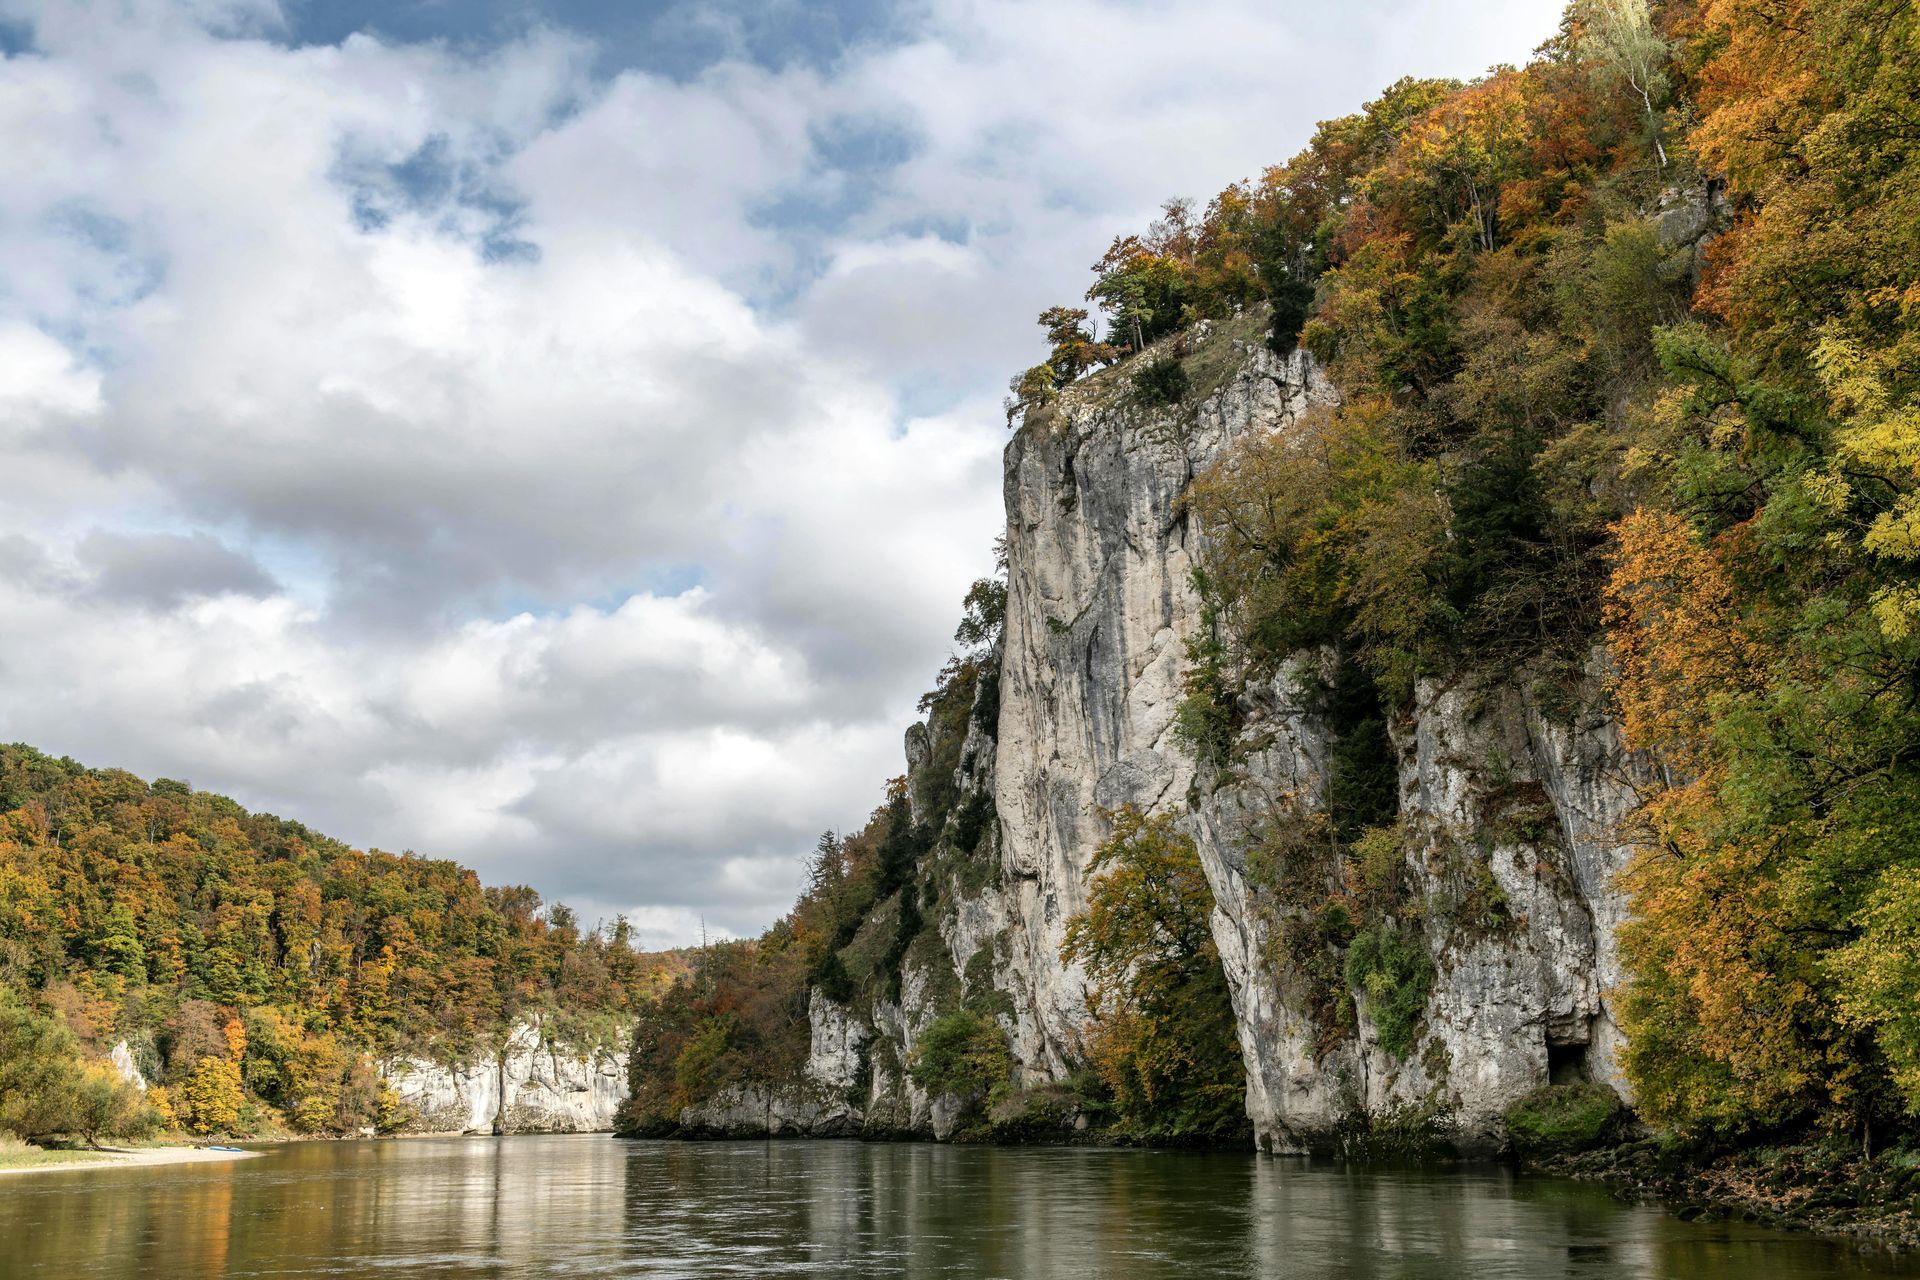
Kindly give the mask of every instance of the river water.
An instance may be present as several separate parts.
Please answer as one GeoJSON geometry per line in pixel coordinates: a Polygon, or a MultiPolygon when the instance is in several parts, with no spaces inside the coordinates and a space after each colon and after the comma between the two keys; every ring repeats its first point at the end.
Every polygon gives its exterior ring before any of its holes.
{"type": "Polygon", "coordinates": [[[1593,1278],[1780,1280],[1833,1276],[1920,1275],[1920,1263],[1893,1262],[1841,1246],[1737,1224],[1684,1223],[1656,1209],[1623,1206],[1591,1186],[1510,1177],[1502,1171],[1365,1172],[1243,1155],[810,1142],[628,1143],[602,1137],[517,1137],[293,1144],[238,1163],[49,1173],[0,1180],[0,1277],[422,1276],[853,1277],[1100,1277],[1593,1278]]]}

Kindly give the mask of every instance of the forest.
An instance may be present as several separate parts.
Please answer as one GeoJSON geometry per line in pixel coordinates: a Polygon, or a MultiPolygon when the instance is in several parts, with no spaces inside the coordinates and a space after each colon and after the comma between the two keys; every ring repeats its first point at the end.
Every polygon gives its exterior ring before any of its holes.
{"type": "MultiPolygon", "coordinates": [[[[1220,626],[1192,663],[1182,729],[1196,753],[1226,751],[1242,685],[1304,648],[1335,648],[1385,716],[1424,674],[1525,663],[1574,678],[1597,642],[1608,653],[1612,696],[1628,744],[1660,764],[1637,815],[1625,935],[1627,1071],[1645,1119],[1677,1131],[1726,1137],[1808,1129],[1856,1134],[1899,1129],[1920,1113],[1920,842],[1914,761],[1920,742],[1920,406],[1920,16],[1894,0],[1578,0],[1535,62],[1467,83],[1400,81],[1358,115],[1324,125],[1296,159],[1195,207],[1176,200],[1147,232],[1115,240],[1088,295],[1106,321],[1102,343],[1079,308],[1043,315],[1053,353],[1014,382],[1010,414],[1030,416],[1089,366],[1127,359],[1182,327],[1269,301],[1277,347],[1305,346],[1331,374],[1342,400],[1295,437],[1249,439],[1195,481],[1190,503],[1212,539],[1198,582],[1220,626]]],[[[1357,867],[1372,831],[1362,784],[1331,812],[1357,867]]],[[[1365,929],[1368,906],[1340,903],[1342,927],[1365,929]]]]}
{"type": "Polygon", "coordinates": [[[491,887],[454,862],[351,848],[307,828],[165,778],[148,783],[124,771],[93,769],[17,745],[0,747],[0,1129],[26,1138],[132,1136],[170,1128],[197,1135],[347,1134],[398,1129],[410,1120],[378,1075],[375,1059],[400,1053],[453,1062],[498,1043],[514,1020],[533,1012],[581,1043],[615,1038],[636,1008],[674,976],[676,959],[637,951],[627,922],[586,929],[570,910],[520,886],[491,887]],[[151,1088],[138,1092],[103,1062],[110,1048],[124,1041],[151,1088]]]}
{"type": "MultiPolygon", "coordinates": [[[[1424,677],[1480,667],[1539,671],[1541,700],[1568,697],[1600,653],[1614,716],[1653,777],[1633,819],[1620,1014],[1631,1045],[1624,1065],[1646,1123],[1704,1141],[1909,1132],[1920,1108],[1920,286],[1920,14],[1901,0],[1576,0],[1534,61],[1468,82],[1402,79],[1354,115],[1322,124],[1300,155],[1207,201],[1171,200],[1149,228],[1113,240],[1083,300],[1040,315],[1049,355],[1012,380],[1006,413],[1014,430],[1038,430],[1061,392],[1105,366],[1125,366],[1142,402],[1176,403],[1191,392],[1182,359],[1188,329],[1266,310],[1275,351],[1308,351],[1340,393],[1296,432],[1244,440],[1194,481],[1187,502],[1209,539],[1195,579],[1212,626],[1190,653],[1180,736],[1198,759],[1229,763],[1247,688],[1302,650],[1332,653],[1340,676],[1320,694],[1342,730],[1323,821],[1343,874],[1295,959],[1326,990],[1329,1035],[1341,1035],[1343,988],[1365,991],[1384,1038],[1411,1032],[1426,975],[1395,943],[1392,878],[1375,875],[1394,818],[1382,729],[1424,677]]],[[[823,841],[812,886],[790,918],[671,993],[635,1061],[636,1087],[656,1115],[711,1095],[714,1080],[776,1079],[803,1057],[807,984],[841,997],[896,978],[940,881],[916,868],[975,847],[952,811],[912,824],[900,785],[857,836],[823,841]]],[[[1208,891],[1180,869],[1177,833],[1123,814],[1069,945],[1098,981],[1082,1100],[1144,1138],[1226,1132],[1203,1100],[1234,1082],[1185,1069],[1233,1052],[1217,1018],[1164,1016],[1209,1007],[1220,991],[1174,942],[1208,891]],[[1144,927],[1123,908],[1146,869],[1172,893],[1144,927]]],[[[968,986],[904,1070],[977,1099],[990,1122],[1014,1087],[989,994],[968,986]]],[[[927,705],[936,721],[974,701],[961,685],[996,678],[985,646],[959,658],[927,705]]]]}

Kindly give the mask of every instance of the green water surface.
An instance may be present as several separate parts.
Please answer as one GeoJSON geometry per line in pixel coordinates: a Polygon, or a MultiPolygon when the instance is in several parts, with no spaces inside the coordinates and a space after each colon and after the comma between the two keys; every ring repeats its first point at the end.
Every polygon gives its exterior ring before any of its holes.
{"type": "Polygon", "coordinates": [[[1916,1275],[1920,1264],[1742,1224],[1684,1223],[1657,1209],[1621,1205],[1594,1187],[1513,1177],[1498,1169],[1421,1172],[1360,1171],[1242,1155],[811,1142],[635,1143],[585,1136],[293,1144],[241,1163],[47,1173],[0,1180],[0,1277],[430,1276],[861,1277],[1476,1277],[1688,1278],[1692,1280],[1797,1280],[1806,1276],[1916,1275]]]}

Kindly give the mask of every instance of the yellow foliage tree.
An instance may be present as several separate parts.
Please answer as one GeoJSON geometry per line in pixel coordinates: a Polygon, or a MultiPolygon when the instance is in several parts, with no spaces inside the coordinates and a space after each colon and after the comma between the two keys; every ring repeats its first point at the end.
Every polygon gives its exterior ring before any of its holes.
{"type": "Polygon", "coordinates": [[[242,1111],[246,1100],[238,1062],[206,1056],[200,1060],[185,1080],[180,1083],[173,1107],[178,1120],[190,1132],[201,1135],[238,1133],[242,1125],[242,1111]]]}

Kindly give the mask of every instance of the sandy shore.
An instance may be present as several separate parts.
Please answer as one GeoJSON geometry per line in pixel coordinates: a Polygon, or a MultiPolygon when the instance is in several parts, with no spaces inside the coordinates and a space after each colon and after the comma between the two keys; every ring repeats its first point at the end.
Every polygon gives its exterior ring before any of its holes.
{"type": "Polygon", "coordinates": [[[120,1167],[145,1167],[179,1164],[225,1162],[254,1157],[262,1153],[255,1151],[215,1151],[191,1147],[157,1147],[133,1149],[110,1149],[100,1152],[73,1151],[55,1154],[70,1155],[73,1159],[16,1168],[0,1168],[0,1177],[39,1173],[106,1169],[120,1167]]]}

